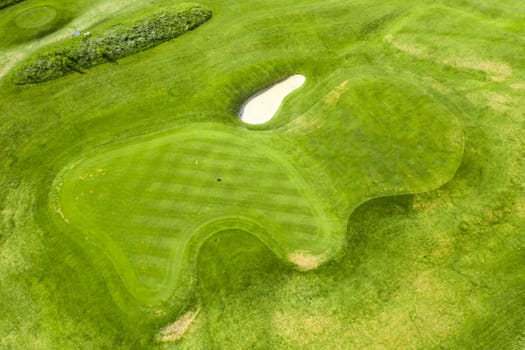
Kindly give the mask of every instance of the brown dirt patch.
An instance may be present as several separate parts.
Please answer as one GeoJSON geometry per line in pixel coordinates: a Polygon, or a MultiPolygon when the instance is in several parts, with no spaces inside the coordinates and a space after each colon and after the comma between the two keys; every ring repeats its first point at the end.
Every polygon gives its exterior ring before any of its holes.
{"type": "Polygon", "coordinates": [[[176,321],[162,329],[158,334],[157,339],[162,342],[171,342],[176,341],[182,338],[192,323],[198,315],[200,311],[200,307],[196,310],[187,312],[176,321]]]}
{"type": "Polygon", "coordinates": [[[294,264],[295,264],[298,269],[302,271],[307,271],[315,269],[323,263],[326,257],[323,255],[313,255],[305,251],[296,251],[288,254],[288,260],[294,264]]]}

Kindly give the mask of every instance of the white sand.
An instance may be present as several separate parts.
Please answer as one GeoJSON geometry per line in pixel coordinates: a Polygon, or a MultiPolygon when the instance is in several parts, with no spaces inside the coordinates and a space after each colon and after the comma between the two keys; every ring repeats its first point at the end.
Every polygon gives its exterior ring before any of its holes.
{"type": "Polygon", "coordinates": [[[303,75],[296,74],[291,76],[284,80],[268,88],[257,93],[246,101],[241,108],[240,113],[240,117],[243,122],[250,124],[262,124],[267,122],[272,119],[277,112],[284,99],[292,92],[303,85],[306,79],[303,75]]]}

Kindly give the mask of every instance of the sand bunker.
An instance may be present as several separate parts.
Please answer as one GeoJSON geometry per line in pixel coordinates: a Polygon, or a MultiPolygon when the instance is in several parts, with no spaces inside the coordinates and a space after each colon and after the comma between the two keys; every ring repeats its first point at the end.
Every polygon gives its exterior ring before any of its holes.
{"type": "Polygon", "coordinates": [[[295,90],[303,85],[306,79],[303,75],[296,74],[291,76],[284,80],[256,94],[247,100],[240,110],[240,117],[243,122],[250,124],[262,124],[267,122],[272,119],[277,112],[281,104],[285,97],[295,90]]]}

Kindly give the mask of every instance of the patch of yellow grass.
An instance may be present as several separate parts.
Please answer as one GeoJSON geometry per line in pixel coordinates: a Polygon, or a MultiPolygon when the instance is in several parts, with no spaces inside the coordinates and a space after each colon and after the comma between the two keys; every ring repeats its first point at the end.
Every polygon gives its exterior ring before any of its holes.
{"type": "Polygon", "coordinates": [[[329,316],[318,313],[307,313],[303,311],[297,311],[278,311],[273,314],[272,321],[272,325],[276,332],[282,337],[295,343],[300,346],[306,346],[321,338],[329,336],[335,332],[339,332],[342,328],[340,321],[329,316]]]}
{"type": "MultiPolygon", "coordinates": [[[[326,112],[321,115],[313,115],[310,113],[298,117],[291,121],[286,127],[288,132],[291,133],[305,135],[310,133],[321,128],[324,124],[326,120],[326,112]]],[[[337,104],[341,95],[345,90],[348,84],[348,80],[345,80],[329,92],[322,100],[327,107],[331,107],[337,104]]]]}
{"type": "Polygon", "coordinates": [[[58,208],[55,208],[56,213],[58,213],[58,214],[61,218],[66,224],[69,224],[69,221],[65,216],[61,208],[57,207],[58,208]]]}
{"type": "Polygon", "coordinates": [[[521,218],[525,218],[525,199],[523,198],[518,198],[517,202],[515,204],[516,212],[518,217],[521,218]]]}
{"type": "Polygon", "coordinates": [[[512,98],[506,95],[501,94],[492,92],[491,94],[490,92],[487,98],[489,103],[489,106],[494,109],[500,111],[505,111],[510,109],[511,107],[508,105],[512,102],[512,98]]]}
{"type": "Polygon", "coordinates": [[[439,344],[441,339],[446,339],[454,335],[455,331],[460,328],[450,311],[455,309],[450,306],[458,302],[455,295],[451,293],[451,289],[430,271],[423,271],[407,278],[406,283],[385,307],[383,310],[369,318],[359,320],[349,325],[349,331],[347,335],[353,343],[355,348],[378,349],[420,349],[431,348],[439,344]]]}
{"type": "Polygon", "coordinates": [[[436,243],[436,247],[433,249],[431,253],[432,257],[437,258],[442,258],[450,254],[452,251],[454,247],[455,239],[445,234],[439,234],[435,239],[436,243]]]}
{"type": "Polygon", "coordinates": [[[525,90],[525,83],[515,83],[510,85],[510,87],[513,89],[518,89],[525,90]]]}
{"type": "Polygon", "coordinates": [[[423,78],[423,82],[427,84],[432,88],[437,91],[443,94],[447,94],[451,92],[451,89],[448,87],[442,84],[438,81],[436,80],[432,77],[428,76],[423,78]]]}
{"type": "Polygon", "coordinates": [[[200,311],[199,307],[196,311],[189,311],[182,315],[178,320],[162,329],[159,333],[157,337],[158,341],[165,342],[173,342],[178,340],[182,338],[192,323],[198,315],[200,311]]]}
{"type": "Polygon", "coordinates": [[[438,191],[436,196],[432,193],[427,193],[415,194],[413,198],[412,204],[412,208],[420,212],[425,213],[429,213],[434,211],[438,209],[448,208],[452,208],[453,204],[449,195],[447,195],[443,191],[443,195],[438,191]]]}
{"type": "Polygon", "coordinates": [[[429,57],[426,52],[425,48],[404,42],[397,39],[391,34],[385,35],[385,40],[389,43],[394,47],[399,50],[417,58],[425,59],[429,57]]]}
{"type": "Polygon", "coordinates": [[[294,264],[295,264],[298,269],[302,271],[307,271],[315,269],[323,263],[325,259],[325,255],[312,255],[305,251],[296,251],[288,254],[288,260],[294,264]]]}
{"type": "Polygon", "coordinates": [[[470,102],[477,105],[482,106],[487,106],[494,110],[502,112],[508,111],[513,108],[512,104],[513,100],[510,96],[504,94],[493,92],[488,92],[484,93],[470,93],[466,95],[470,102]]]}
{"type": "Polygon", "coordinates": [[[481,71],[488,75],[493,81],[500,82],[504,81],[513,75],[512,67],[505,62],[489,60],[476,57],[476,53],[468,53],[468,55],[463,56],[439,58],[439,53],[435,54],[430,54],[428,48],[403,41],[395,37],[391,34],[389,34],[384,37],[385,41],[389,43],[394,47],[399,50],[406,53],[411,56],[421,59],[427,59],[460,69],[467,69],[481,71]]]}
{"type": "Polygon", "coordinates": [[[501,82],[512,76],[513,70],[507,63],[495,61],[486,60],[474,57],[455,57],[453,58],[447,58],[442,61],[443,64],[452,66],[456,68],[468,69],[481,71],[485,73],[494,81],[501,82]]]}
{"type": "Polygon", "coordinates": [[[105,175],[107,170],[102,168],[97,168],[92,171],[79,175],[79,178],[82,180],[90,180],[94,178],[99,175],[105,175]]]}
{"type": "Polygon", "coordinates": [[[12,209],[8,208],[4,208],[1,213],[3,216],[7,218],[7,217],[11,217],[14,213],[14,211],[12,209]]]}
{"type": "Polygon", "coordinates": [[[324,100],[327,105],[331,106],[335,105],[338,101],[341,95],[341,93],[345,90],[349,80],[345,80],[325,96],[324,100]]]}
{"type": "Polygon", "coordinates": [[[321,128],[324,123],[323,118],[319,116],[315,117],[309,117],[305,115],[302,115],[291,121],[288,125],[287,130],[290,133],[305,135],[310,133],[321,128]]]}

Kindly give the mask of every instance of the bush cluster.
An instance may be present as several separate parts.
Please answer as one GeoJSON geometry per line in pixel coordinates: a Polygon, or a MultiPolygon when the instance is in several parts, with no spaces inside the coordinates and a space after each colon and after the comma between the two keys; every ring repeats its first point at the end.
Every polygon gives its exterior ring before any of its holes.
{"type": "Polygon", "coordinates": [[[13,72],[13,81],[17,84],[24,84],[37,83],[54,79],[64,76],[72,72],[82,72],[86,69],[107,62],[113,62],[119,59],[147,49],[174,38],[186,32],[195,28],[209,19],[212,15],[210,10],[202,6],[194,4],[183,4],[174,8],[158,10],[130,24],[113,26],[100,33],[95,33],[90,37],[85,36],[69,39],[44,49],[33,57],[21,63],[13,72]]]}
{"type": "Polygon", "coordinates": [[[23,1],[24,0],[0,0],[0,9],[10,6],[23,1]]]}

